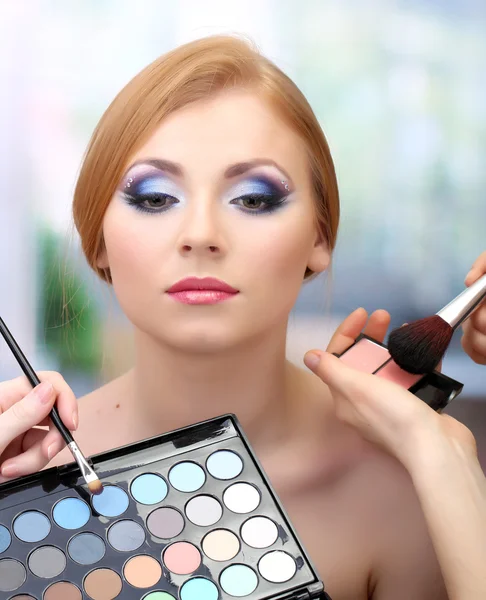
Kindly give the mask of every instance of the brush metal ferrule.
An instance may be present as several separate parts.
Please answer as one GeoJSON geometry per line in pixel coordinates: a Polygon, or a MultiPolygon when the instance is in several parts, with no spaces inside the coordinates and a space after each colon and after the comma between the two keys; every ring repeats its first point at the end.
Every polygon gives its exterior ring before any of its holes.
{"type": "Polygon", "coordinates": [[[74,441],[70,443],[69,442],[68,446],[76,461],[87,484],[91,483],[99,479],[95,472],[89,464],[79,448],[75,441],[74,441]]]}
{"type": "Polygon", "coordinates": [[[486,273],[448,304],[436,314],[449,324],[454,330],[463,323],[486,296],[486,273]]]}

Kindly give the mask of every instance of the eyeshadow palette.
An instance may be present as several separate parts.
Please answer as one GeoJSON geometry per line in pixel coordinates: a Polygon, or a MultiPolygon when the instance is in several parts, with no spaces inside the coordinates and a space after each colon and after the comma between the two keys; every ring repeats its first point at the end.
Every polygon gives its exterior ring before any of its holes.
{"type": "Polygon", "coordinates": [[[421,399],[438,412],[442,411],[463,389],[463,384],[436,371],[422,375],[412,374],[400,368],[392,358],[385,345],[364,334],[360,334],[352,345],[340,354],[336,354],[343,362],[360,371],[376,375],[378,377],[390,380],[407,389],[421,399]]]}
{"type": "Polygon", "coordinates": [[[90,460],[105,488],[99,496],[91,496],[75,463],[53,468],[0,485],[0,598],[11,600],[113,600],[117,598],[131,600],[227,600],[231,598],[305,600],[329,597],[234,415],[226,415],[94,456],[90,460]]]}

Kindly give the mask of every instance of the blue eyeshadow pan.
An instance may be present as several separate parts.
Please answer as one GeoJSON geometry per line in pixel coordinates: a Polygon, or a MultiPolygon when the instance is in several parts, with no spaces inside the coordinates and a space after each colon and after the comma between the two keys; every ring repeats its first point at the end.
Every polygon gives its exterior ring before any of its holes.
{"type": "Polygon", "coordinates": [[[208,470],[211,475],[217,479],[226,480],[232,479],[238,476],[243,471],[243,461],[235,452],[227,450],[218,450],[209,457],[206,464],[208,470]]]}
{"type": "Polygon", "coordinates": [[[164,500],[168,492],[168,486],[164,479],[158,475],[150,473],[139,475],[132,483],[130,490],[132,495],[136,501],[142,504],[149,505],[156,504],[164,500]]]}
{"type": "Polygon", "coordinates": [[[203,469],[195,463],[187,461],[176,464],[169,472],[169,480],[172,486],[176,489],[183,492],[193,492],[199,489],[204,485],[206,477],[203,469]]]}
{"type": "Polygon", "coordinates": [[[123,514],[127,509],[129,505],[129,498],[126,492],[117,486],[111,485],[105,485],[101,494],[92,497],[92,504],[94,509],[101,515],[108,517],[114,517],[123,514]]]}
{"type": "Polygon", "coordinates": [[[2,553],[6,551],[10,545],[11,541],[11,535],[8,529],[2,525],[0,525],[0,553],[2,553]]]}
{"type": "Polygon", "coordinates": [[[38,511],[28,511],[19,515],[15,520],[13,524],[13,529],[15,534],[21,541],[34,543],[45,539],[51,530],[51,523],[48,517],[38,511]]]}
{"type": "Polygon", "coordinates": [[[53,511],[53,517],[55,522],[61,527],[65,529],[77,529],[83,527],[88,521],[91,515],[91,511],[88,505],[83,500],[76,498],[64,498],[55,505],[53,511]]]}

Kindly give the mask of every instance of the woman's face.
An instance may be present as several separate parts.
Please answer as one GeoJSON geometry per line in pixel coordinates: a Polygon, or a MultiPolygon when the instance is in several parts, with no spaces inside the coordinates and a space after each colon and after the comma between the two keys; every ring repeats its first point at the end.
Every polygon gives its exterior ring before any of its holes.
{"type": "Polygon", "coordinates": [[[98,266],[110,269],[115,292],[122,308],[134,325],[159,340],[181,349],[199,352],[221,350],[269,333],[270,329],[284,325],[300,290],[306,268],[321,272],[329,263],[328,245],[318,240],[308,164],[303,143],[257,95],[234,90],[188,106],[170,115],[129,162],[124,176],[106,212],[103,228],[106,249],[99,258],[98,266]],[[187,277],[220,279],[238,292],[225,294],[205,290],[169,293],[170,287],[187,277]]]}

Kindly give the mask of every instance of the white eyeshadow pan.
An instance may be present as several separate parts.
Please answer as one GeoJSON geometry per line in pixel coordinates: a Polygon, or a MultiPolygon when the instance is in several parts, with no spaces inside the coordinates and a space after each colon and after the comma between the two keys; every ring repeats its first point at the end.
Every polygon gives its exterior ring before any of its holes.
{"type": "Polygon", "coordinates": [[[226,489],[223,495],[223,500],[226,507],[234,513],[243,514],[249,513],[256,509],[260,503],[260,494],[256,487],[247,483],[240,482],[232,485],[226,489]]]}
{"type": "Polygon", "coordinates": [[[288,581],[295,575],[297,568],[295,561],[290,555],[285,552],[276,550],[265,554],[260,560],[258,566],[259,572],[264,578],[273,583],[282,583],[288,581]]]}
{"type": "Polygon", "coordinates": [[[241,528],[241,536],[244,542],[251,547],[260,549],[269,547],[275,543],[278,537],[278,529],[275,523],[269,518],[261,516],[257,516],[251,518],[244,523],[241,528]]]}

